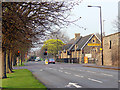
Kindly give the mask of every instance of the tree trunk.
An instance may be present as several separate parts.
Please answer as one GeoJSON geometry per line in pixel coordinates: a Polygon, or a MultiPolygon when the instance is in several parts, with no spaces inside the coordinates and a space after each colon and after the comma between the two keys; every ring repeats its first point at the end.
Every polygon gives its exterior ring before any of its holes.
{"type": "Polygon", "coordinates": [[[6,50],[6,73],[9,73],[8,61],[8,50],[6,50]]]}
{"type": "Polygon", "coordinates": [[[11,65],[10,61],[11,57],[10,53],[10,49],[9,48],[8,55],[8,67],[9,73],[12,73],[12,71],[10,67],[10,63],[11,65]]]}
{"type": "Polygon", "coordinates": [[[22,52],[20,56],[21,62],[20,62],[22,66],[23,54],[22,52]]]}
{"type": "Polygon", "coordinates": [[[13,61],[13,56],[11,51],[11,55],[10,64],[10,68],[12,71],[13,61]]]}
{"type": "Polygon", "coordinates": [[[16,62],[16,56],[14,54],[13,62],[13,66],[17,65],[16,62]]]}
{"type": "Polygon", "coordinates": [[[10,52],[10,69],[13,73],[12,69],[12,67],[13,55],[11,49],[10,52]]]}
{"type": "Polygon", "coordinates": [[[3,63],[2,56],[2,48],[0,48],[0,80],[2,77],[2,61],[3,63]]]}
{"type": "Polygon", "coordinates": [[[3,55],[2,59],[3,63],[1,64],[3,64],[2,68],[3,66],[2,71],[2,78],[7,78],[6,71],[6,49],[5,48],[1,48],[3,49],[2,52],[2,57],[3,55]]]}

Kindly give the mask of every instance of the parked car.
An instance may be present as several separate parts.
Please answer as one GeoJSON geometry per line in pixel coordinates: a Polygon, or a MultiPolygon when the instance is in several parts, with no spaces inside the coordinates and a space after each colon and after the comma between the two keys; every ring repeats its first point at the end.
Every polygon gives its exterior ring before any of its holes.
{"type": "Polygon", "coordinates": [[[53,58],[49,58],[48,60],[48,64],[53,63],[51,64],[55,64],[55,60],[53,58]]]}

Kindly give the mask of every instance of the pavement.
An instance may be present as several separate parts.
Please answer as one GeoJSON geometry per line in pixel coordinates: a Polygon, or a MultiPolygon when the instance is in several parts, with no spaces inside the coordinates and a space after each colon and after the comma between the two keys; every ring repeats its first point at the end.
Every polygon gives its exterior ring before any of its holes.
{"type": "Polygon", "coordinates": [[[102,65],[104,66],[100,65],[102,66],[94,64],[93,64],[82,64],[84,68],[85,67],[89,67],[96,68],[107,69],[116,70],[120,70],[120,67],[118,67],[106,66],[102,65]]]}
{"type": "MultiPolygon", "coordinates": [[[[103,69],[99,66],[97,66],[93,64],[90,65],[86,64],[79,64],[61,63],[51,64],[45,65],[44,62],[29,62],[24,64],[27,65],[23,68],[26,68],[31,71],[36,78],[45,85],[48,89],[61,88],[66,88],[65,90],[69,88],[81,88],[79,89],[85,88],[102,88],[102,90],[109,88],[108,90],[118,90],[116,89],[111,89],[114,88],[118,88],[120,81],[118,77],[119,73],[117,70],[107,69],[103,69]],[[92,68],[94,67],[100,67],[98,68],[92,68]]],[[[103,66],[101,67],[105,67],[105,68],[107,67],[103,66]]],[[[91,89],[93,90],[95,89],[91,89]]]]}
{"type": "MultiPolygon", "coordinates": [[[[120,70],[120,67],[107,66],[103,65],[90,64],[79,64],[82,65],[84,67],[89,67],[96,68],[107,69],[116,70],[120,70]]],[[[71,63],[65,63],[64,64],[69,64],[73,64],[71,63]]],[[[60,64],[63,64],[63,63],[61,63],[57,62],[60,64]]],[[[74,63],[74,64],[78,64],[76,63],[74,63]]]]}

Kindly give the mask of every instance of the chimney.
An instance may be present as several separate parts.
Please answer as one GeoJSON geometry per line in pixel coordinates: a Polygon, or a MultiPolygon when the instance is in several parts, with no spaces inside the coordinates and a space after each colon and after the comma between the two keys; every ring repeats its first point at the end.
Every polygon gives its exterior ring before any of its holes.
{"type": "Polygon", "coordinates": [[[75,41],[79,36],[80,38],[80,33],[75,33],[75,41]]]}

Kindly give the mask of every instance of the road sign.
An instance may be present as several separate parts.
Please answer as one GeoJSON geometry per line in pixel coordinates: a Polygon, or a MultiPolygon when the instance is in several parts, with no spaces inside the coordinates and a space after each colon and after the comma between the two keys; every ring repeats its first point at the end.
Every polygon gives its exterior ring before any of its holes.
{"type": "Polygon", "coordinates": [[[102,48],[99,49],[102,50],[102,48]]]}
{"type": "Polygon", "coordinates": [[[86,57],[91,58],[92,56],[92,54],[85,54],[86,57]]]}
{"type": "Polygon", "coordinates": [[[91,46],[100,46],[102,44],[98,43],[89,43],[86,45],[91,46]]]}
{"type": "Polygon", "coordinates": [[[48,64],[48,60],[46,58],[45,60],[45,64],[48,64]]]}

